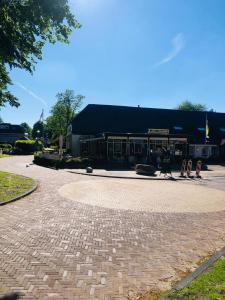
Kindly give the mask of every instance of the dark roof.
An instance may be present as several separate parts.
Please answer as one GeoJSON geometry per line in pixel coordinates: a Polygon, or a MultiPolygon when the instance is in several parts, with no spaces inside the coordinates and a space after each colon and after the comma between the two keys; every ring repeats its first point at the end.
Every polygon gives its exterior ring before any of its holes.
{"type": "Polygon", "coordinates": [[[19,125],[15,125],[8,123],[0,123],[0,134],[3,133],[22,133],[22,134],[24,133],[24,129],[23,127],[19,125]]]}
{"type": "Polygon", "coordinates": [[[137,133],[146,133],[150,128],[165,129],[169,129],[171,134],[188,134],[190,137],[190,142],[196,143],[205,141],[205,134],[204,130],[206,125],[206,115],[207,115],[210,133],[211,142],[220,142],[222,138],[225,138],[225,113],[187,111],[165,109],[134,107],[121,106],[105,105],[89,104],[75,117],[72,123],[72,130],[73,134],[86,135],[94,135],[105,132],[137,133]]]}

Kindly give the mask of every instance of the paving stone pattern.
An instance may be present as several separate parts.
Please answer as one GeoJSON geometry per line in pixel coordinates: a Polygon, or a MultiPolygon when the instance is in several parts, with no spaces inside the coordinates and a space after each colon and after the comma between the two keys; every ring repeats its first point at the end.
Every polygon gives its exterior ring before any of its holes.
{"type": "MultiPolygon", "coordinates": [[[[58,194],[58,189],[64,185],[73,182],[100,179],[73,174],[63,171],[57,171],[33,165],[26,168],[32,157],[17,157],[0,159],[0,169],[5,170],[32,177],[40,181],[39,189],[31,195],[16,202],[0,207],[0,296],[12,292],[19,292],[22,299],[45,299],[86,300],[90,299],[111,300],[127,299],[127,295],[133,295],[137,292],[154,288],[166,288],[175,280],[179,280],[186,271],[194,269],[200,258],[224,246],[225,228],[225,211],[208,213],[156,213],[119,210],[97,207],[64,198],[58,194]]],[[[110,184],[106,177],[105,184],[110,184]]]]}

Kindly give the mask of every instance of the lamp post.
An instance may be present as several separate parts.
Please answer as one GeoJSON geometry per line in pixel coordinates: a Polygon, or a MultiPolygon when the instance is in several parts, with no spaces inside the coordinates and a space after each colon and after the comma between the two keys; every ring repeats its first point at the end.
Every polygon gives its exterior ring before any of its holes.
{"type": "Polygon", "coordinates": [[[40,131],[41,130],[37,130],[37,137],[39,137],[40,131]]]}

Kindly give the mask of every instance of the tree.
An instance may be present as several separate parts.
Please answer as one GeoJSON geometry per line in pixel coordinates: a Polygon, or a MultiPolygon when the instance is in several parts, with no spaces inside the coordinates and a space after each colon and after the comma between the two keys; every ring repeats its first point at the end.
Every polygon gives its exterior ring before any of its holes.
{"type": "Polygon", "coordinates": [[[56,94],[57,100],[56,104],[52,107],[51,111],[51,115],[47,118],[46,127],[46,133],[49,139],[50,138],[54,138],[59,136],[60,135],[66,135],[68,126],[69,126],[72,120],[75,116],[82,103],[84,96],[80,95],[75,95],[74,91],[72,90],[67,90],[62,93],[58,93],[57,96],[56,94]]]}
{"type": "Polygon", "coordinates": [[[177,110],[192,111],[206,111],[206,106],[203,104],[196,103],[196,104],[191,102],[191,101],[186,100],[184,101],[176,107],[177,110]]]}
{"type": "Polygon", "coordinates": [[[27,133],[29,138],[32,136],[32,130],[30,126],[25,122],[21,123],[20,126],[24,128],[25,133],[27,133]]]}
{"type": "Polygon", "coordinates": [[[37,121],[33,126],[32,132],[32,136],[35,140],[37,138],[41,139],[44,135],[44,126],[43,122],[39,121],[37,121]]]}
{"type": "Polygon", "coordinates": [[[8,91],[8,85],[12,84],[9,74],[8,69],[17,68],[24,69],[32,74],[35,68],[35,64],[37,60],[42,58],[42,49],[46,42],[54,43],[57,41],[67,43],[69,42],[69,36],[74,28],[80,28],[80,25],[72,14],[67,0],[56,0],[52,1],[48,0],[0,0],[0,86],[0,106],[3,106],[7,103],[18,108],[19,104],[18,99],[8,91]]]}
{"type": "Polygon", "coordinates": [[[3,123],[3,120],[0,116],[0,123],[3,123]]]}

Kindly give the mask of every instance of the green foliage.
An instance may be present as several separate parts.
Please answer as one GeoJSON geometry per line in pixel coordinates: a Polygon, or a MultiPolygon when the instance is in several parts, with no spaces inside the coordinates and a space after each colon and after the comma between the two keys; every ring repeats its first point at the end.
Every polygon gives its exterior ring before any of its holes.
{"type": "Polygon", "coordinates": [[[85,168],[89,166],[96,168],[101,168],[107,163],[103,160],[91,158],[75,157],[77,158],[64,158],[61,160],[51,159],[47,159],[43,157],[42,153],[38,153],[40,154],[35,154],[34,159],[34,163],[42,166],[49,167],[61,168],[72,169],[76,169],[85,168]]]}
{"type": "Polygon", "coordinates": [[[203,104],[196,104],[191,102],[187,100],[184,101],[176,107],[177,110],[192,111],[206,111],[206,106],[203,104]]]}
{"type": "Polygon", "coordinates": [[[189,299],[187,300],[204,299],[209,299],[213,300],[221,299],[225,299],[225,258],[221,258],[220,260],[215,263],[213,267],[210,268],[207,272],[203,273],[200,277],[195,280],[187,287],[183,289],[173,292],[169,293],[165,299],[174,299],[178,300],[178,299],[182,300],[189,299]]]}
{"type": "Polygon", "coordinates": [[[74,91],[72,90],[66,90],[66,91],[62,93],[58,93],[56,96],[57,100],[56,104],[52,107],[51,111],[51,115],[47,118],[46,129],[46,133],[48,138],[54,138],[59,136],[60,135],[66,135],[67,129],[70,124],[72,120],[75,116],[77,111],[80,107],[84,98],[84,96],[80,95],[75,95],[74,91]]]}
{"type": "Polygon", "coordinates": [[[20,126],[22,126],[24,128],[24,132],[28,134],[28,137],[31,137],[32,135],[32,130],[30,126],[25,122],[21,123],[20,126]]]}
{"type": "Polygon", "coordinates": [[[41,151],[43,149],[43,145],[41,141],[27,140],[17,140],[15,144],[15,150],[16,154],[31,154],[37,151],[41,151]]]}
{"type": "Polygon", "coordinates": [[[19,106],[18,99],[8,91],[8,85],[12,84],[7,67],[11,68],[18,68],[26,70],[32,74],[34,70],[36,61],[42,58],[42,49],[46,42],[54,43],[57,41],[67,43],[69,42],[69,37],[72,32],[72,30],[81,27],[71,12],[69,7],[68,0],[56,0],[52,1],[46,0],[0,0],[0,29],[1,27],[0,36],[0,106],[4,106],[7,102],[13,106],[19,106]]]}
{"type": "Polygon", "coordinates": [[[0,154],[0,158],[5,158],[10,156],[7,154],[2,154],[1,156],[0,154]]]}
{"type": "Polygon", "coordinates": [[[2,149],[3,154],[11,154],[13,149],[11,144],[0,144],[0,149],[2,149]]]}
{"type": "Polygon", "coordinates": [[[3,120],[0,115],[0,123],[3,123],[3,120]]]}
{"type": "Polygon", "coordinates": [[[44,126],[43,122],[39,121],[37,121],[33,126],[32,132],[32,136],[34,139],[38,138],[42,138],[44,134],[44,126]]]}

